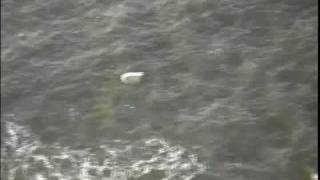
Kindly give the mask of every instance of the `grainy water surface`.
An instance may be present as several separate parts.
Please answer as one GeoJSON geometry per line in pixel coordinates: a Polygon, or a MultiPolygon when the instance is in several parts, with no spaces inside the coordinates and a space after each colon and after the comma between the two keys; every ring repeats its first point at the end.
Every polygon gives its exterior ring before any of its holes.
{"type": "Polygon", "coordinates": [[[318,122],[317,107],[318,56],[317,45],[317,0],[311,0],[17,0],[1,0],[1,179],[6,180],[198,180],[309,180],[312,173],[316,173],[318,156],[317,151],[318,122]],[[140,85],[125,85],[120,82],[119,75],[131,71],[145,71],[145,77],[140,85]]]}

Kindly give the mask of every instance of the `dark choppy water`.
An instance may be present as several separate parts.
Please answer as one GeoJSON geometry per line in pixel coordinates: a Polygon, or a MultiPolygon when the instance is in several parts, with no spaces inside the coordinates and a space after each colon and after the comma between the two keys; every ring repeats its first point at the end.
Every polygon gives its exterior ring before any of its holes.
{"type": "Polygon", "coordinates": [[[65,180],[79,179],[84,180],[104,179],[121,180],[231,180],[306,180],[317,170],[317,106],[318,56],[317,47],[317,0],[250,0],[179,0],[175,1],[163,0],[49,0],[1,0],[1,179],[16,180],[34,179],[65,180]],[[119,75],[128,71],[146,71],[146,80],[138,86],[129,86],[119,83],[119,75]]]}

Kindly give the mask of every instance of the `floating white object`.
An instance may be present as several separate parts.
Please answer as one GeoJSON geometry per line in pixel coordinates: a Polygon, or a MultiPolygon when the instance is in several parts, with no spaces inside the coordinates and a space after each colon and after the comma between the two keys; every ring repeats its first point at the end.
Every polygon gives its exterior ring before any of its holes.
{"type": "Polygon", "coordinates": [[[129,73],[125,73],[120,76],[120,79],[122,83],[127,84],[136,84],[140,83],[143,76],[144,76],[144,72],[127,72],[129,73]]]}
{"type": "Polygon", "coordinates": [[[312,180],[318,180],[318,174],[313,174],[311,177],[312,180]]]}

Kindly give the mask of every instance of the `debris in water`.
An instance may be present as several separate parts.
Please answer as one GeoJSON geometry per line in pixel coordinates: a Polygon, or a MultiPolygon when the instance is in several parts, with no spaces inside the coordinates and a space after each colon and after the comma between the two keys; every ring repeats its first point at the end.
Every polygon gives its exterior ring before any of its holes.
{"type": "Polygon", "coordinates": [[[318,180],[318,174],[312,174],[311,179],[314,180],[318,180]]]}
{"type": "Polygon", "coordinates": [[[120,76],[120,79],[122,83],[127,84],[136,84],[140,83],[143,76],[144,76],[144,72],[127,72],[129,73],[125,73],[120,76]]]}

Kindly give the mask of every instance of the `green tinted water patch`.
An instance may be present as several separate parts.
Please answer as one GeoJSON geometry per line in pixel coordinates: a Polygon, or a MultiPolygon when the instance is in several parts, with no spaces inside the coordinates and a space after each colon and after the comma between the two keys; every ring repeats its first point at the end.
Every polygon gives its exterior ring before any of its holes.
{"type": "Polygon", "coordinates": [[[166,123],[168,124],[164,125],[162,130],[160,131],[162,132],[164,136],[171,136],[170,138],[176,137],[177,138],[181,137],[186,138],[186,136],[190,135],[191,134],[190,132],[193,126],[195,125],[191,122],[180,122],[182,123],[176,122],[172,122],[170,123],[166,123]]]}
{"type": "Polygon", "coordinates": [[[121,100],[125,95],[127,91],[126,87],[120,83],[119,79],[116,75],[110,74],[110,80],[109,78],[101,82],[96,82],[100,85],[91,88],[95,95],[92,99],[90,108],[83,122],[82,127],[86,135],[91,136],[98,136],[106,133],[110,133],[115,132],[118,128],[118,123],[116,119],[116,112],[115,108],[117,107],[121,100]]]}
{"type": "Polygon", "coordinates": [[[278,105],[271,108],[269,110],[270,115],[268,115],[268,117],[262,121],[260,125],[261,125],[262,129],[267,135],[270,139],[270,143],[277,147],[282,147],[290,145],[293,143],[293,136],[299,126],[299,122],[297,118],[295,116],[293,111],[278,105]]]}
{"type": "Polygon", "coordinates": [[[197,130],[197,126],[195,122],[188,121],[184,122],[174,122],[174,120],[170,121],[172,122],[167,122],[164,124],[162,124],[160,131],[161,135],[167,138],[172,140],[183,144],[184,145],[188,145],[193,143],[191,142],[196,142],[200,139],[197,138],[199,137],[195,135],[200,133],[195,131],[197,130]]]}
{"type": "Polygon", "coordinates": [[[284,170],[284,174],[290,179],[295,180],[311,180],[311,174],[315,171],[311,169],[316,166],[316,158],[315,152],[310,145],[313,142],[308,141],[310,135],[304,131],[303,135],[301,129],[302,128],[306,128],[301,124],[306,121],[296,116],[295,110],[290,108],[280,103],[278,105],[274,105],[270,108],[267,108],[269,113],[269,117],[262,121],[261,125],[264,135],[265,133],[264,139],[266,139],[273,148],[290,148],[290,152],[286,153],[285,159],[289,160],[284,170]]]}
{"type": "Polygon", "coordinates": [[[240,66],[236,69],[236,73],[239,78],[239,81],[243,83],[248,83],[253,80],[254,80],[257,68],[257,66],[254,62],[246,61],[244,62],[243,62],[241,66],[240,66]]]}
{"type": "Polygon", "coordinates": [[[287,169],[289,175],[290,173],[290,178],[293,180],[312,180],[311,176],[312,174],[316,169],[312,170],[313,169],[309,166],[308,166],[306,162],[310,156],[310,154],[302,153],[297,153],[299,154],[294,154],[294,155],[290,157],[290,160],[288,168],[287,169]]]}
{"type": "Polygon", "coordinates": [[[22,168],[18,168],[15,172],[14,176],[14,180],[23,180],[27,179],[26,176],[26,175],[23,169],[22,168]]]}
{"type": "Polygon", "coordinates": [[[187,121],[186,122],[182,122],[178,124],[177,125],[175,129],[175,132],[174,133],[179,136],[182,137],[186,138],[187,137],[192,139],[196,139],[192,136],[195,135],[192,133],[196,130],[197,124],[195,122],[187,121]]]}
{"type": "Polygon", "coordinates": [[[297,122],[289,112],[279,112],[271,116],[268,120],[268,125],[270,129],[270,130],[275,131],[281,131],[285,132],[290,133],[293,131],[297,124],[297,122]]]}

